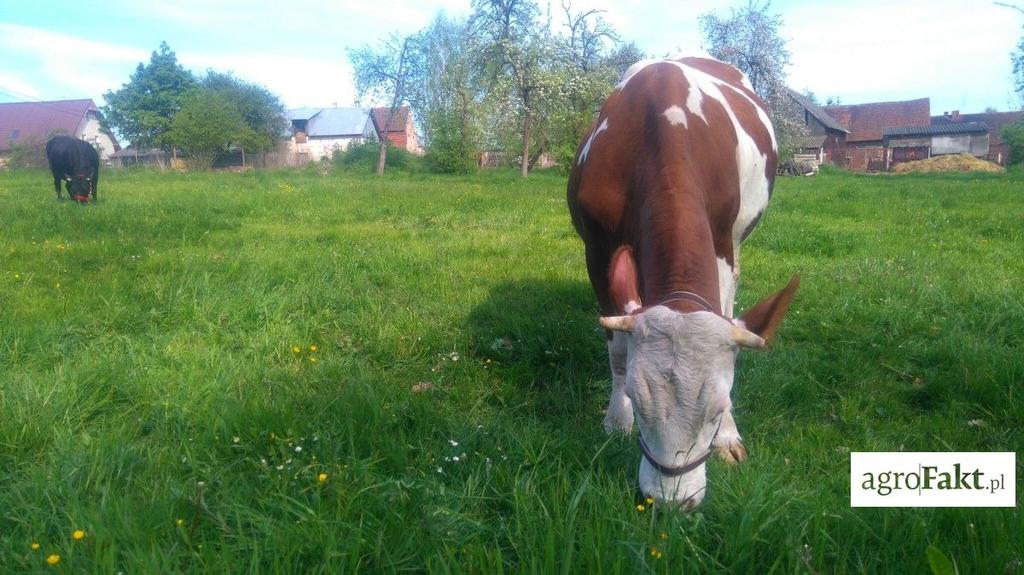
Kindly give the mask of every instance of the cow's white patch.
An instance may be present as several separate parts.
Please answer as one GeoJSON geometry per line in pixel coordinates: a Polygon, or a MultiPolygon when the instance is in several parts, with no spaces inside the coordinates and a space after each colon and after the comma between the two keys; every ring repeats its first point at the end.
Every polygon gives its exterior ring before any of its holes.
{"type": "Polygon", "coordinates": [[[734,244],[738,246],[745,230],[765,208],[768,202],[770,185],[765,170],[768,155],[761,152],[746,127],[742,125],[723,94],[723,90],[727,89],[747,100],[757,112],[759,120],[770,135],[773,149],[776,147],[774,132],[766,113],[748,93],[727,82],[679,62],[672,62],[684,75],[691,86],[690,91],[699,90],[703,95],[720,103],[730,119],[737,137],[736,159],[740,183],[740,208],[733,227],[734,244]]]}
{"type": "Polygon", "coordinates": [[[580,153],[577,163],[578,165],[582,165],[586,160],[593,142],[596,137],[602,132],[608,129],[608,120],[606,117],[594,132],[590,135],[585,143],[583,148],[580,153]]]}
{"type": "Polygon", "coordinates": [[[723,315],[727,318],[732,318],[736,288],[735,273],[733,267],[729,265],[723,257],[717,257],[717,262],[720,291],[720,299],[722,306],[723,315]]]}
{"type": "Polygon", "coordinates": [[[702,103],[703,99],[703,95],[698,86],[691,85],[688,91],[686,106],[690,113],[700,117],[707,124],[707,119],[704,114],[702,103]]]}
{"type": "Polygon", "coordinates": [[[638,301],[631,300],[624,305],[624,310],[627,315],[631,314],[642,307],[638,301]]]}
{"type": "Polygon", "coordinates": [[[671,125],[682,125],[684,128],[687,127],[687,121],[686,112],[680,107],[676,105],[672,105],[662,113],[668,120],[671,125]]]}

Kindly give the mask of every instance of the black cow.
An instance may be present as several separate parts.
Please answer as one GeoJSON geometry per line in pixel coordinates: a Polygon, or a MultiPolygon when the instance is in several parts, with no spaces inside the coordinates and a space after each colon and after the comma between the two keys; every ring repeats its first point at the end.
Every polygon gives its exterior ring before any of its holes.
{"type": "Polygon", "coordinates": [[[93,146],[82,140],[66,136],[58,135],[50,139],[46,146],[47,159],[54,178],[54,185],[58,200],[62,199],[60,187],[61,180],[66,181],[66,187],[69,197],[80,202],[87,201],[90,195],[96,200],[99,171],[99,157],[93,146]]]}

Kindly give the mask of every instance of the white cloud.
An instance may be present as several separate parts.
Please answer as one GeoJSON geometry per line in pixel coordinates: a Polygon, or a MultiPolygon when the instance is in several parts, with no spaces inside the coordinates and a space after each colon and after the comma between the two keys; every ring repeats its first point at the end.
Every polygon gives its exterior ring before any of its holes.
{"type": "Polygon", "coordinates": [[[205,55],[179,52],[179,59],[183,65],[197,71],[211,69],[223,72],[230,72],[244,80],[261,84],[279,96],[286,107],[315,106],[327,106],[336,103],[341,106],[352,105],[356,98],[351,69],[347,61],[307,57],[291,57],[273,54],[205,55]]]}
{"type": "Polygon", "coordinates": [[[41,93],[35,86],[16,75],[0,71],[0,91],[18,99],[28,100],[41,98],[41,93]]]}
{"type": "Polygon", "coordinates": [[[39,97],[97,97],[106,90],[119,84],[116,72],[130,70],[137,62],[145,60],[148,56],[147,52],[130,47],[85,39],[26,26],[7,24],[0,24],[0,44],[6,51],[20,54],[23,67],[30,64],[34,66],[35,76],[41,76],[52,87],[47,94],[40,94],[41,89],[33,92],[22,90],[24,96],[39,97]]]}

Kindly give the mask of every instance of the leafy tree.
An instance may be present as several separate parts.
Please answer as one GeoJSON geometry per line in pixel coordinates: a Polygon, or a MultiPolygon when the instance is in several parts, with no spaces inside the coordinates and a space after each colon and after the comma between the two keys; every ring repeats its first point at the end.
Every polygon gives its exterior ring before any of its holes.
{"type": "Polygon", "coordinates": [[[466,173],[476,169],[483,136],[483,95],[477,87],[473,63],[470,30],[466,22],[453,21],[440,14],[420,35],[421,40],[418,45],[419,75],[411,85],[413,109],[422,123],[424,140],[427,146],[427,161],[434,170],[450,173],[466,173]]]}
{"type": "Polygon", "coordinates": [[[419,40],[417,35],[403,36],[393,34],[376,48],[364,45],[347,53],[353,66],[359,99],[386,100],[390,102],[388,115],[385,126],[378,126],[379,154],[376,173],[382,175],[386,166],[387,144],[387,135],[396,112],[403,104],[409,103],[410,93],[410,82],[417,74],[416,67],[418,63],[416,46],[419,40]]]}
{"type": "Polygon", "coordinates": [[[179,149],[190,159],[191,167],[195,169],[209,169],[218,155],[225,152],[232,146],[253,149],[260,137],[247,124],[235,105],[224,93],[214,90],[199,90],[190,96],[171,120],[166,135],[166,140],[179,149]]]}
{"type": "Polygon", "coordinates": [[[757,94],[765,101],[774,127],[781,155],[786,156],[796,146],[799,138],[806,135],[806,127],[794,101],[785,92],[786,68],[790,62],[790,54],[780,33],[783,22],[781,15],[772,13],[770,2],[759,3],[754,0],[750,0],[743,8],[732,10],[729,17],[723,18],[712,12],[701,15],[698,19],[709,54],[718,59],[732,64],[745,73],[757,94]]]}
{"type": "Polygon", "coordinates": [[[182,103],[197,89],[197,82],[191,73],[178,64],[176,56],[166,42],[162,42],[158,51],[152,52],[148,65],[139,64],[128,82],[116,91],[109,91],[104,94],[106,105],[102,108],[106,123],[120,135],[139,148],[156,147],[167,147],[166,135],[173,117],[182,107],[182,103]]]}
{"type": "Polygon", "coordinates": [[[278,97],[261,85],[240,80],[231,75],[210,70],[201,80],[200,84],[203,90],[221,95],[236,109],[254,135],[246,149],[255,152],[264,152],[273,148],[282,138],[288,126],[284,107],[278,97]]]}

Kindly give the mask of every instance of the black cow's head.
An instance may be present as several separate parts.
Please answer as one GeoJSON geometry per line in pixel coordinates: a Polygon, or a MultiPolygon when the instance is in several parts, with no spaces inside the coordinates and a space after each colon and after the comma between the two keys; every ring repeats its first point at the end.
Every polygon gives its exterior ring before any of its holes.
{"type": "Polygon", "coordinates": [[[65,175],[66,188],[73,199],[83,201],[87,199],[92,189],[92,177],[86,174],[77,174],[73,176],[65,175]]]}

